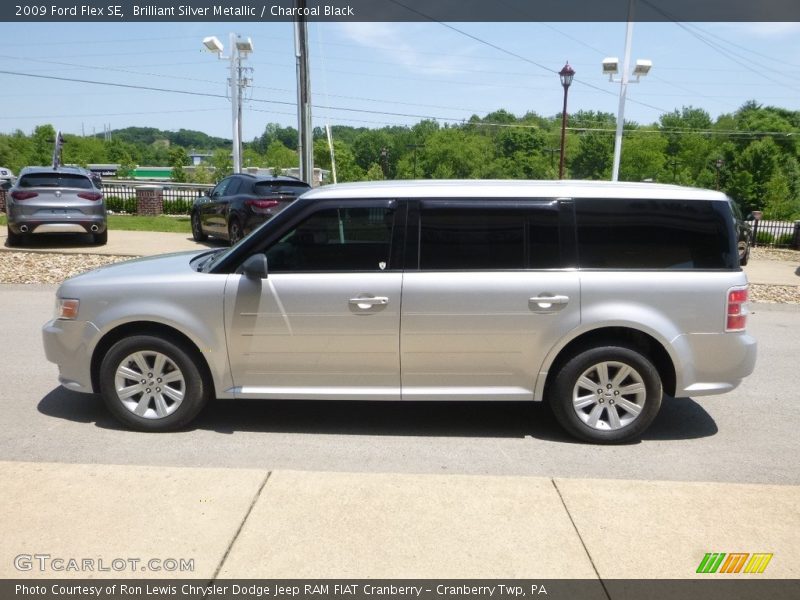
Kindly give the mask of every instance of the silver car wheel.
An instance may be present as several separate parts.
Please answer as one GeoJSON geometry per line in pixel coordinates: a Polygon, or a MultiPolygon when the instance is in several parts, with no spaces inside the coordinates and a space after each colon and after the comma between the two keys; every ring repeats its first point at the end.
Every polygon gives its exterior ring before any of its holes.
{"type": "Polygon", "coordinates": [[[573,407],[577,415],[585,424],[594,429],[606,431],[617,430],[629,425],[637,419],[643,410],[647,395],[644,381],[641,375],[630,365],[614,361],[604,361],[585,370],[578,379],[573,389],[572,399],[573,407]]]}
{"type": "Polygon", "coordinates": [[[159,419],[169,416],[177,410],[183,401],[186,393],[186,382],[183,374],[174,361],[164,354],[154,351],[141,351],[128,355],[116,368],[114,383],[117,397],[125,408],[134,414],[147,419],[159,419]]]}

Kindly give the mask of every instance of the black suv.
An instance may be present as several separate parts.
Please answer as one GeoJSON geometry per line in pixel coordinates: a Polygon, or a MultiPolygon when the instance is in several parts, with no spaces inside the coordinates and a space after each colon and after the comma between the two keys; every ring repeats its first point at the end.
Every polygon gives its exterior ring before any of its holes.
{"type": "MultiPolygon", "coordinates": [[[[750,250],[752,243],[752,227],[743,217],[742,213],[736,201],[729,201],[734,219],[735,227],[737,235],[737,247],[740,265],[745,266],[749,262],[750,250]]],[[[748,220],[751,220],[751,215],[748,215],[748,220]]]]}
{"type": "Polygon", "coordinates": [[[255,228],[278,213],[310,188],[308,184],[295,178],[283,176],[271,177],[259,177],[247,174],[236,174],[224,179],[216,185],[208,196],[201,196],[194,203],[191,213],[192,234],[195,241],[204,241],[209,235],[226,239],[233,245],[255,228]]]}

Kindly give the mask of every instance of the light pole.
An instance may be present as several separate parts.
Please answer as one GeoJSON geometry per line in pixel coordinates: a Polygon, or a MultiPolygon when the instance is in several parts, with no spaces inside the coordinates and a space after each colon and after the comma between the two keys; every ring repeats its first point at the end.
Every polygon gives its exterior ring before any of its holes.
{"type": "Polygon", "coordinates": [[[652,67],[652,60],[637,60],[632,74],[637,78],[633,81],[629,81],[630,56],[632,39],[633,23],[632,17],[634,0],[630,0],[629,13],[626,30],[625,52],[621,79],[615,79],[614,75],[618,74],[619,59],[615,57],[605,58],[602,63],[603,69],[603,74],[609,76],[609,81],[613,83],[620,83],[620,91],[615,140],[614,156],[612,174],[612,181],[618,181],[621,157],[622,140],[624,121],[624,113],[627,89],[628,83],[638,83],[641,77],[647,75],[652,67]]]}
{"type": "Polygon", "coordinates": [[[564,90],[562,116],[559,171],[559,179],[564,179],[565,152],[565,144],[567,117],[567,106],[568,90],[574,77],[575,71],[567,62],[559,73],[561,84],[564,90]]]}
{"type": "Polygon", "coordinates": [[[216,53],[219,59],[230,60],[230,71],[229,80],[232,109],[232,137],[233,171],[237,173],[241,172],[241,136],[242,95],[243,89],[251,82],[243,74],[242,60],[246,59],[253,50],[252,38],[243,38],[234,33],[230,33],[229,56],[223,56],[224,46],[215,36],[210,36],[203,39],[204,46],[210,51],[216,53]]]}

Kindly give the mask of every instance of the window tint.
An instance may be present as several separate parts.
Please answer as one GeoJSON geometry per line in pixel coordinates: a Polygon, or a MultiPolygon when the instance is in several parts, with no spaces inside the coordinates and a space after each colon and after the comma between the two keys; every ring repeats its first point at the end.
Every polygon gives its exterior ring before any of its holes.
{"type": "Polygon", "coordinates": [[[584,268],[629,269],[702,269],[735,268],[730,231],[731,221],[726,203],[705,201],[587,199],[576,201],[577,232],[580,266],[584,268]]]}
{"type": "Polygon", "coordinates": [[[212,191],[211,197],[214,197],[224,195],[228,187],[231,182],[231,178],[227,178],[218,183],[212,191]]]}
{"type": "Polygon", "coordinates": [[[226,188],[225,187],[224,195],[234,195],[240,192],[240,190],[243,186],[243,181],[238,178],[231,178],[226,188]]]}
{"type": "Polygon", "coordinates": [[[19,183],[19,187],[23,188],[36,187],[63,187],[85,189],[93,189],[94,186],[92,180],[88,177],[80,174],[60,173],[45,173],[28,174],[20,178],[19,183]]]}
{"type": "Polygon", "coordinates": [[[359,207],[326,209],[316,212],[267,251],[269,272],[354,271],[381,271],[389,268],[394,209],[359,207]]]}
{"type": "Polygon", "coordinates": [[[255,185],[255,193],[259,195],[269,196],[270,195],[285,195],[298,196],[304,193],[309,189],[308,185],[302,182],[292,183],[294,182],[257,182],[255,185]]]}
{"type": "Polygon", "coordinates": [[[474,207],[432,207],[422,209],[420,228],[420,270],[492,270],[560,267],[558,216],[557,205],[551,204],[537,208],[488,208],[484,204],[474,207]]]}

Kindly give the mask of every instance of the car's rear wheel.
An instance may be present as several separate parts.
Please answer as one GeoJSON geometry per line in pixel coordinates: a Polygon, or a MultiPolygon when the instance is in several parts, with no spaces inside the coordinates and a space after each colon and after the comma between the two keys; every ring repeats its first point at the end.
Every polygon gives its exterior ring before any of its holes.
{"type": "Polygon", "coordinates": [[[101,233],[93,233],[93,240],[94,244],[99,245],[106,245],[108,241],[108,231],[107,229],[101,233]]]}
{"type": "Polygon", "coordinates": [[[15,247],[19,246],[23,244],[25,240],[25,236],[23,234],[19,234],[12,231],[10,227],[8,227],[7,244],[8,247],[15,247]]]}
{"type": "Polygon", "coordinates": [[[739,261],[741,266],[746,266],[749,261],[750,251],[750,247],[749,243],[745,242],[739,242],[739,249],[738,247],[739,255],[739,261]]]}
{"type": "Polygon", "coordinates": [[[554,415],[567,432],[580,439],[595,443],[620,443],[637,439],[653,421],[659,411],[663,393],[661,381],[658,371],[646,357],[632,349],[620,346],[605,346],[592,348],[579,353],[569,360],[559,372],[554,382],[550,402],[554,415]]]}
{"type": "Polygon", "coordinates": [[[201,242],[207,240],[208,236],[203,232],[202,227],[200,216],[198,212],[193,212],[191,216],[191,226],[192,234],[194,241],[201,242]]]}
{"type": "Polygon", "coordinates": [[[228,227],[229,241],[231,246],[237,243],[244,237],[242,227],[237,217],[231,217],[228,227]]]}
{"type": "Polygon", "coordinates": [[[103,359],[100,370],[100,390],[106,404],[111,413],[127,426],[142,431],[169,431],[183,427],[193,420],[203,407],[208,399],[210,391],[203,378],[190,351],[182,345],[158,336],[148,335],[126,337],[114,344],[103,359]]]}

